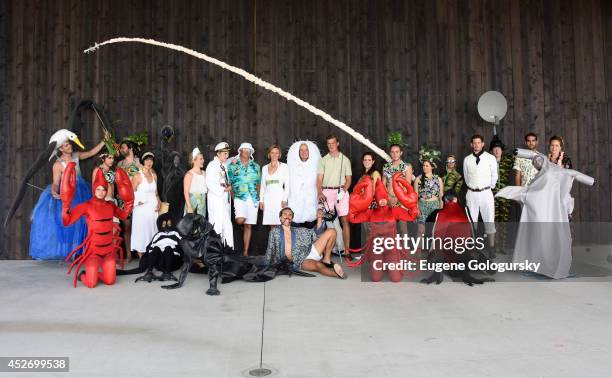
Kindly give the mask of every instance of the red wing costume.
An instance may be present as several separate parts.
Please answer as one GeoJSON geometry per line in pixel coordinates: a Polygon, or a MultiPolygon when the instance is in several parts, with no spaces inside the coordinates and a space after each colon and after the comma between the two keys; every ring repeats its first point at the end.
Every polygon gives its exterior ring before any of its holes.
{"type": "MultiPolygon", "coordinates": [[[[396,238],[396,221],[414,221],[418,216],[418,198],[411,185],[402,177],[402,173],[398,172],[392,178],[392,187],[399,202],[404,205],[391,208],[388,204],[389,196],[381,180],[377,181],[375,190],[371,176],[364,176],[355,187],[349,201],[349,222],[354,223],[370,222],[370,231],[368,239],[363,247],[357,250],[351,250],[351,252],[364,252],[364,256],[356,264],[347,259],[347,266],[352,267],[360,265],[367,259],[370,263],[370,275],[372,280],[376,282],[381,281],[384,275],[384,270],[378,270],[374,268],[375,262],[381,260],[386,263],[400,263],[402,252],[394,248],[379,254],[373,253],[373,241],[377,238],[396,238]],[[380,205],[382,200],[388,202],[384,206],[380,205]],[[375,197],[376,203],[372,203],[375,197]]],[[[391,281],[398,282],[402,280],[402,270],[387,270],[391,281]]],[[[410,258],[406,254],[405,259],[410,258]]]]}
{"type": "Polygon", "coordinates": [[[117,187],[119,196],[126,202],[123,210],[119,208],[112,202],[95,197],[96,188],[103,185],[108,191],[108,183],[99,169],[92,185],[93,198],[70,209],[71,200],[74,195],[76,178],[75,163],[69,163],[64,171],[61,182],[62,216],[63,225],[67,226],[77,221],[80,217],[85,217],[88,228],[88,234],[83,243],[70,253],[66,259],[66,262],[80,250],[83,252],[71,263],[68,274],[76,267],[73,284],[75,288],[78,276],[89,289],[95,287],[99,279],[107,285],[115,284],[116,274],[116,267],[117,251],[120,255],[120,261],[123,262],[123,250],[121,246],[121,238],[113,234],[113,215],[122,220],[127,219],[133,207],[134,193],[127,173],[121,169],[117,169],[115,174],[117,187]],[[79,274],[80,267],[85,264],[85,273],[79,274]],[[103,273],[98,273],[101,266],[103,273]]]}
{"type": "MultiPolygon", "coordinates": [[[[457,202],[451,202],[444,203],[444,207],[437,212],[435,221],[432,232],[433,237],[442,239],[447,238],[457,239],[458,238],[469,238],[473,237],[473,230],[471,222],[464,208],[457,202]]],[[[456,252],[452,250],[443,250],[444,256],[444,260],[447,262],[454,262],[458,261],[456,252]]]]}
{"type": "MultiPolygon", "coordinates": [[[[430,217],[435,217],[435,222],[431,234],[438,240],[447,240],[447,238],[457,240],[461,238],[466,239],[474,237],[472,224],[467,212],[458,202],[449,201],[445,203],[443,208],[434,212],[430,217]]],[[[474,260],[483,261],[484,256],[481,251],[470,249],[459,251],[441,248],[443,249],[432,249],[429,254],[428,263],[432,264],[449,263],[463,263],[464,269],[457,270],[447,270],[446,272],[452,277],[459,277],[468,285],[481,284],[495,280],[488,278],[476,278],[472,276],[469,267],[469,261],[474,260]]],[[[430,276],[420,281],[427,284],[434,282],[439,285],[443,280],[443,273],[434,271],[430,276]]],[[[442,246],[446,245],[445,241],[442,246]]]]}

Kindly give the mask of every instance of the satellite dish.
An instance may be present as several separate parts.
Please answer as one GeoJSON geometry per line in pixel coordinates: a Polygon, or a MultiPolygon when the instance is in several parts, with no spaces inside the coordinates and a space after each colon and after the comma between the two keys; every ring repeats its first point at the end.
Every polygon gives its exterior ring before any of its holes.
{"type": "MultiPolygon", "coordinates": [[[[504,118],[507,112],[507,102],[503,94],[497,91],[487,91],[479,98],[477,106],[478,112],[482,119],[495,125],[498,125],[500,120],[504,118]]],[[[496,134],[495,126],[494,127],[494,134],[496,134]]]]}

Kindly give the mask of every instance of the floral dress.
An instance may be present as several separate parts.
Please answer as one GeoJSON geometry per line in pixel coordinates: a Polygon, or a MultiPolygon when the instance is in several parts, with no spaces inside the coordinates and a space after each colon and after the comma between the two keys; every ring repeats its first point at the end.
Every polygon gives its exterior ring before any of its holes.
{"type": "Polygon", "coordinates": [[[440,200],[430,200],[434,197],[440,197],[440,179],[438,175],[433,174],[431,178],[428,178],[424,175],[420,175],[419,178],[418,205],[420,214],[417,219],[417,223],[424,223],[430,214],[434,211],[440,208],[440,200]]]}

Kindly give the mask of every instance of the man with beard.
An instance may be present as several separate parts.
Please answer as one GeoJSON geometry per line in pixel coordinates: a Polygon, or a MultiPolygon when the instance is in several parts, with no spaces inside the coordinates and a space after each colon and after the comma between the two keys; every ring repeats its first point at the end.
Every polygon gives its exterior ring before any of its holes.
{"type": "MultiPolygon", "coordinates": [[[[142,167],[136,154],[138,153],[138,146],[132,141],[125,140],[121,143],[119,152],[123,158],[118,164],[117,167],[126,171],[130,179],[138,173],[142,167]]],[[[129,263],[132,257],[131,248],[131,214],[123,223],[124,238],[126,249],[125,249],[127,257],[125,262],[129,263]]],[[[120,208],[123,208],[123,201],[118,196],[117,200],[120,208]]]]}
{"type": "Polygon", "coordinates": [[[332,250],[336,240],[336,232],[332,229],[327,229],[318,237],[313,229],[291,226],[294,216],[291,208],[286,207],[282,209],[279,215],[281,225],[273,227],[270,232],[266,254],[266,259],[268,263],[288,262],[293,271],[305,270],[306,271],[317,272],[325,276],[345,279],[346,275],[339,264],[333,263],[331,259],[332,250]]]}
{"type": "MultiPolygon", "coordinates": [[[[515,171],[514,176],[514,186],[528,186],[538,172],[538,171],[533,165],[530,159],[523,158],[517,157],[514,163],[513,170],[515,171]]],[[[524,138],[526,148],[531,151],[537,152],[538,141],[538,137],[535,133],[529,132],[531,133],[526,134],[524,138]]]]}

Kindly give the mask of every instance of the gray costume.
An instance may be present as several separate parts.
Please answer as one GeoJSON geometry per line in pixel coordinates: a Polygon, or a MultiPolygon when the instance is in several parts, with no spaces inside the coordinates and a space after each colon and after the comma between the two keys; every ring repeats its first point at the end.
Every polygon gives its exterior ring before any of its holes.
{"type": "Polygon", "coordinates": [[[528,186],[508,186],[500,190],[495,196],[514,200],[522,204],[523,208],[514,251],[513,262],[521,262],[528,261],[541,263],[540,267],[536,273],[542,274],[555,279],[565,278],[569,276],[572,258],[571,251],[572,240],[569,222],[569,215],[573,212],[574,200],[569,194],[574,180],[587,185],[594,185],[596,179],[571,169],[565,169],[549,162],[548,158],[539,152],[522,149],[516,149],[517,157],[531,159],[534,166],[540,170],[528,186]]]}

